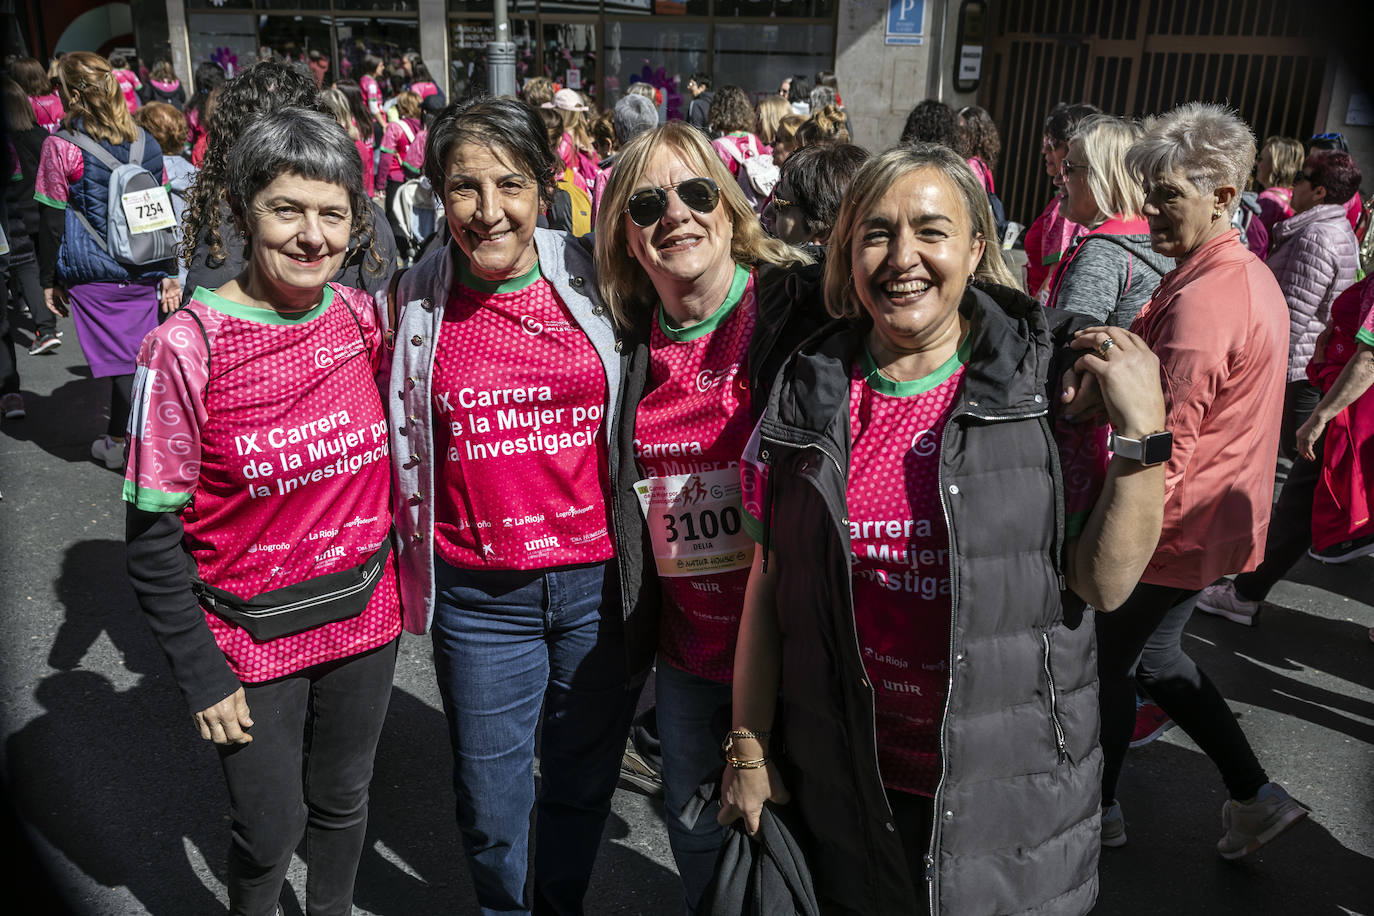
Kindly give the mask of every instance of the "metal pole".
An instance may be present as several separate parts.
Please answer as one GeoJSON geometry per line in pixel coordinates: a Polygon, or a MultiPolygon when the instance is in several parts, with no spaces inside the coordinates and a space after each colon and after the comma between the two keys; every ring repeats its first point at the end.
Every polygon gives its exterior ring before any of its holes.
{"type": "Polygon", "coordinates": [[[493,40],[488,44],[488,93],[493,96],[509,96],[514,97],[518,95],[515,71],[515,45],[510,39],[510,31],[507,8],[507,0],[494,0],[494,10],[493,14],[494,34],[493,40]]]}

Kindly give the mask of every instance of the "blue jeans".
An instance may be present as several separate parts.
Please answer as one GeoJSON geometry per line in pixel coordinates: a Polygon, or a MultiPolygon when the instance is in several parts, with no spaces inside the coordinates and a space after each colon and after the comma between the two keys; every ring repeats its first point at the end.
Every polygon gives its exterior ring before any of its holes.
{"type": "Polygon", "coordinates": [[[692,915],[712,875],[717,855],[727,830],[715,821],[720,808],[718,795],[711,800],[696,794],[701,783],[719,781],[723,765],[721,742],[730,726],[729,713],[732,701],[732,685],[711,681],[677,669],[660,657],[655,671],[657,720],[662,752],[662,773],[665,796],[665,815],[671,847],[684,889],[686,912],[692,915]],[[712,723],[718,709],[726,709],[719,723],[712,723]],[[719,735],[713,724],[722,725],[719,735]]]}
{"type": "Polygon", "coordinates": [[[616,562],[537,571],[472,571],[450,567],[436,559],[436,604],[432,630],[436,672],[454,751],[457,818],[482,914],[532,912],[526,889],[531,808],[536,809],[533,912],[579,915],[613,794],[639,687],[627,675],[616,562]],[[540,732],[541,784],[536,808],[533,769],[536,731],[540,732]]]}

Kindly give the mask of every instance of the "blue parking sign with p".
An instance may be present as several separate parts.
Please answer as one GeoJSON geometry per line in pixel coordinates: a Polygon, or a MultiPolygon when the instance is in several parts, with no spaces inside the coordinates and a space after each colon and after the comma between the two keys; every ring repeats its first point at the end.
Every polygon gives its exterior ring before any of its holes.
{"type": "Polygon", "coordinates": [[[886,44],[922,44],[924,12],[924,0],[888,0],[889,4],[886,33],[886,44]]]}

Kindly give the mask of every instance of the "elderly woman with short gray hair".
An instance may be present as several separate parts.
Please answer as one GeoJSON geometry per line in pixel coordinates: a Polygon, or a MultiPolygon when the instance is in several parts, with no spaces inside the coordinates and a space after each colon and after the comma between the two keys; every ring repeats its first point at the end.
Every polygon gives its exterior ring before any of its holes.
{"type": "Polygon", "coordinates": [[[1249,127],[1232,111],[1214,103],[1189,103],[1145,122],[1143,137],[1130,148],[1125,163],[1145,188],[1143,210],[1153,251],[1177,261],[1131,326],[1160,358],[1172,452],[1166,466],[1163,528],[1157,547],[1133,593],[1115,614],[1097,616],[1102,748],[1104,756],[1102,844],[1124,846],[1127,832],[1115,791],[1135,722],[1135,679],[1218,766],[1229,794],[1222,816],[1224,834],[1216,846],[1222,858],[1237,859],[1258,849],[1306,813],[1263,769],[1220,692],[1184,652],[1180,641],[1198,591],[1222,576],[1253,569],[1261,559],[1270,510],[1288,346],[1288,308],[1271,272],[1247,248],[1230,221],[1255,157],[1255,143],[1249,127]]]}
{"type": "Polygon", "coordinates": [[[186,304],[146,338],[139,353],[126,480],[128,571],[140,604],[184,694],[202,737],[215,743],[230,794],[231,833],[227,884],[232,914],[272,916],[294,851],[304,834],[307,866],[306,911],[314,916],[351,913],[354,879],[366,832],[369,781],[390,694],[401,616],[391,544],[390,466],[386,418],[375,378],[383,343],[368,294],[330,282],[351,246],[371,229],[360,161],[352,140],[330,117],[308,109],[285,108],[252,122],[227,158],[226,198],[248,250],[242,272],[214,292],[198,287],[186,304]]]}

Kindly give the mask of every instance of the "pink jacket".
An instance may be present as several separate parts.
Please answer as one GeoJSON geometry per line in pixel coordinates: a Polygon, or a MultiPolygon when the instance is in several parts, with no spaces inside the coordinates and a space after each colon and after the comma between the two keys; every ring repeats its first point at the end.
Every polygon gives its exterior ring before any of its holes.
{"type": "Polygon", "coordinates": [[[1288,353],[1288,308],[1271,271],[1241,243],[1239,232],[1230,232],[1199,247],[1166,276],[1132,325],[1160,358],[1168,427],[1174,438],[1173,455],[1166,468],[1166,498],[1161,539],[1141,582],[1197,590],[1225,575],[1254,569],[1262,558],[1270,513],[1288,353]]]}

